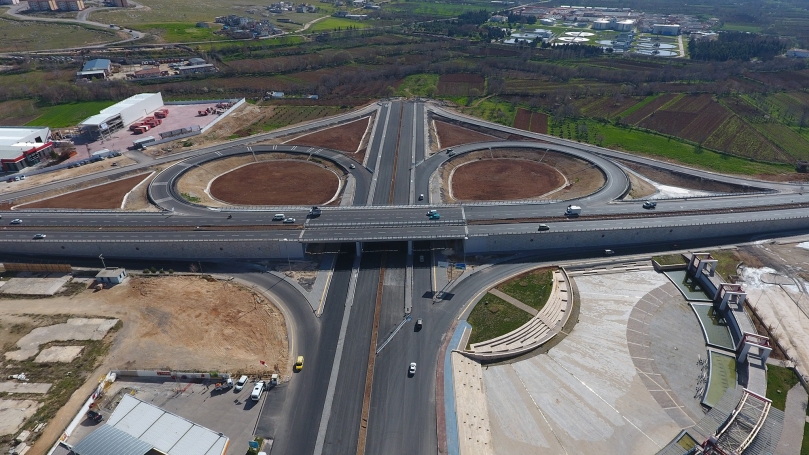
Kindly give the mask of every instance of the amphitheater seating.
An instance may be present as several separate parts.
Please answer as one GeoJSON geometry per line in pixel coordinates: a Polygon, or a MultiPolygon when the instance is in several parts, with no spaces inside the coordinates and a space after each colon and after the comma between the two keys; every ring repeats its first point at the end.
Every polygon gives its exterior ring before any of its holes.
{"type": "Polygon", "coordinates": [[[534,348],[548,341],[560,331],[569,312],[572,304],[572,299],[568,284],[563,273],[557,270],[553,272],[553,286],[549,299],[539,313],[524,325],[504,335],[482,342],[473,344],[468,352],[483,357],[491,356],[496,357],[524,352],[534,348]]]}

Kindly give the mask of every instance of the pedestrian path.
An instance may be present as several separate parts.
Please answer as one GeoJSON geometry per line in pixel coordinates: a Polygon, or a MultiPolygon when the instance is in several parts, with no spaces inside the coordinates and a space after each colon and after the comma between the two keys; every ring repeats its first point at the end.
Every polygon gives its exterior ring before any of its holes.
{"type": "Polygon", "coordinates": [[[495,288],[491,288],[488,292],[504,300],[518,308],[534,316],[538,315],[539,311],[510,296],[510,295],[504,293],[495,288]]]}
{"type": "Polygon", "coordinates": [[[489,415],[482,374],[482,368],[480,364],[456,352],[451,353],[458,430],[459,452],[463,455],[494,455],[489,422],[489,415]]]}
{"type": "Polygon", "coordinates": [[[779,455],[800,455],[803,436],[807,418],[805,406],[806,406],[808,396],[807,393],[800,383],[794,386],[788,391],[786,400],[784,424],[780,439],[775,453],[779,455]]]}

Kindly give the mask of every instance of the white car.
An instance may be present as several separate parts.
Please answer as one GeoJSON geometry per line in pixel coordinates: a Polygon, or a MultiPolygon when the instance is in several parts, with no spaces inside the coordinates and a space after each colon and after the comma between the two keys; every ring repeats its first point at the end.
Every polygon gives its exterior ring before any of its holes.
{"type": "Polygon", "coordinates": [[[254,387],[251,394],[251,400],[255,401],[259,400],[264,390],[264,383],[263,381],[259,381],[254,387]]]}
{"type": "Polygon", "coordinates": [[[289,224],[295,223],[295,218],[288,217],[290,218],[285,218],[282,223],[289,224]]]}
{"type": "Polygon", "coordinates": [[[415,362],[411,362],[413,363],[410,363],[408,372],[411,376],[415,374],[417,365],[415,362]]]}
{"type": "Polygon", "coordinates": [[[46,235],[44,234],[35,234],[33,237],[33,239],[42,239],[46,238],[46,235]]]}
{"type": "Polygon", "coordinates": [[[22,224],[22,220],[20,219],[15,219],[11,221],[12,226],[13,225],[22,224]]]}
{"type": "Polygon", "coordinates": [[[350,164],[349,167],[349,169],[354,169],[357,167],[353,164],[350,164]]]}
{"type": "Polygon", "coordinates": [[[244,387],[248,380],[248,376],[244,375],[242,375],[237,381],[235,385],[234,390],[236,392],[240,392],[244,387]]]}

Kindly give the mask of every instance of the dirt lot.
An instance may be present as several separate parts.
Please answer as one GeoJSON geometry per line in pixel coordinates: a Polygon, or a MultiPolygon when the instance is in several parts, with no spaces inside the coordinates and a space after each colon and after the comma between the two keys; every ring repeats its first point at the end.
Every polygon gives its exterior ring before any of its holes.
{"type": "Polygon", "coordinates": [[[532,112],[525,109],[517,109],[513,127],[538,133],[547,134],[548,118],[546,114],[539,112],[532,112]]]}
{"type": "Polygon", "coordinates": [[[235,205],[315,205],[324,204],[335,198],[340,187],[340,179],[331,171],[313,163],[300,160],[278,161],[264,162],[246,165],[220,176],[211,182],[210,193],[212,197],[235,205]]]}
{"type": "Polygon", "coordinates": [[[55,208],[78,209],[120,209],[124,198],[133,188],[144,180],[148,174],[141,174],[136,176],[113,182],[69,193],[63,195],[18,206],[20,208],[55,208]]]}
{"type": "Polygon", "coordinates": [[[136,164],[136,162],[124,156],[111,158],[105,160],[70,169],[64,169],[57,171],[28,176],[24,181],[12,182],[11,183],[5,182],[0,183],[0,194],[7,192],[18,191],[38,187],[45,184],[102,171],[109,169],[112,163],[118,163],[118,166],[123,167],[132,164],[136,164]]]}
{"type": "Polygon", "coordinates": [[[440,148],[452,147],[454,146],[476,142],[482,142],[486,141],[497,140],[497,138],[458,126],[436,120],[434,124],[440,144],[440,148]]]}
{"type": "MultiPolygon", "coordinates": [[[[560,174],[567,178],[568,184],[561,189],[545,197],[530,197],[532,198],[561,200],[582,197],[591,194],[602,187],[605,183],[605,178],[601,171],[585,161],[560,153],[539,151],[524,149],[494,149],[490,151],[480,151],[461,155],[445,163],[439,170],[439,174],[441,181],[441,198],[443,202],[452,203],[457,201],[450,195],[450,177],[458,167],[471,162],[489,159],[498,159],[525,160],[538,163],[556,170],[560,174]]],[[[492,192],[486,196],[493,200],[502,200],[507,198],[492,192]]],[[[515,170],[522,173],[522,167],[515,170]]],[[[509,179],[514,175],[508,175],[509,179]]]]}
{"type": "MultiPolygon", "coordinates": [[[[255,163],[253,155],[241,155],[208,162],[183,174],[177,182],[177,188],[180,193],[186,195],[200,204],[218,207],[229,205],[217,199],[213,199],[208,193],[209,184],[216,178],[237,168],[251,163],[255,163]]],[[[304,161],[307,157],[302,155],[279,153],[256,153],[255,158],[259,163],[268,162],[277,162],[281,160],[297,160],[304,161]]],[[[342,170],[328,161],[317,161],[317,165],[324,166],[343,178],[342,170]]],[[[325,200],[329,199],[334,193],[333,191],[325,200]]],[[[334,201],[334,205],[339,203],[339,199],[334,201]]]]}
{"type": "MultiPolygon", "coordinates": [[[[60,434],[97,383],[96,378],[112,368],[132,369],[168,368],[177,370],[226,371],[235,374],[266,374],[269,369],[259,364],[258,360],[264,360],[271,370],[278,369],[284,377],[289,377],[287,332],[282,313],[270,302],[242,286],[198,276],[177,276],[145,277],[131,276],[125,283],[99,292],[87,290],[71,296],[24,300],[0,299],[0,346],[17,349],[12,345],[34,328],[61,323],[74,316],[110,317],[122,320],[122,327],[103,340],[78,343],[87,345],[80,364],[66,364],[67,370],[88,367],[90,372],[86,382],[76,374],[65,376],[64,371],[56,377],[66,378],[64,387],[51,389],[46,400],[55,400],[60,396],[69,404],[48,410],[48,404],[38,412],[57,412],[42,434],[32,453],[44,453],[60,434]],[[112,345],[104,358],[108,341],[112,345]]],[[[19,368],[3,370],[4,374],[18,373],[19,368]]],[[[45,374],[53,366],[40,367],[45,374]]],[[[73,341],[55,344],[77,344],[73,341]]],[[[29,368],[27,374],[38,372],[29,368]]]]}
{"type": "Polygon", "coordinates": [[[505,200],[538,198],[565,185],[565,179],[559,171],[545,164],[536,161],[512,159],[489,159],[471,162],[456,168],[450,179],[451,191],[454,199],[479,201],[486,200],[505,200]]]}
{"type": "Polygon", "coordinates": [[[284,138],[283,143],[298,145],[304,145],[327,148],[342,151],[354,156],[360,147],[371,123],[371,117],[367,117],[345,124],[304,135],[291,138],[284,138]]]}

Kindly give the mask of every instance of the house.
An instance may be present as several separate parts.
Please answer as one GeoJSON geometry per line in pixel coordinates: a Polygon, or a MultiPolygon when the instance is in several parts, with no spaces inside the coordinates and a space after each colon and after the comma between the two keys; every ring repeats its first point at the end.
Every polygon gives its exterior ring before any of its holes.
{"type": "Polygon", "coordinates": [[[0,127],[0,166],[3,172],[16,172],[40,162],[53,150],[53,145],[50,128],[46,127],[0,127]]]}
{"type": "Polygon", "coordinates": [[[126,278],[127,274],[125,268],[107,267],[101,270],[95,277],[99,283],[112,284],[120,284],[126,278]]]}
{"type": "Polygon", "coordinates": [[[160,77],[164,75],[159,67],[153,67],[151,68],[147,68],[134,72],[133,75],[136,79],[142,79],[160,77]]]}
{"type": "Polygon", "coordinates": [[[490,18],[491,23],[492,22],[495,22],[500,23],[507,22],[507,17],[499,15],[495,15],[490,18]]]}
{"type": "Polygon", "coordinates": [[[29,11],[54,11],[58,10],[55,0],[28,0],[29,11]]]}

